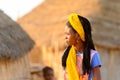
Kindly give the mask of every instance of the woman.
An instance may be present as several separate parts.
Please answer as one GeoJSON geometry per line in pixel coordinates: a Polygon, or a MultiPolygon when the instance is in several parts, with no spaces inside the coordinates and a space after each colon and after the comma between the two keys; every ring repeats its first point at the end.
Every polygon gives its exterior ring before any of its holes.
{"type": "Polygon", "coordinates": [[[64,67],[65,71],[65,79],[70,80],[101,80],[100,68],[101,64],[99,55],[97,51],[95,50],[92,38],[91,31],[91,26],[89,22],[86,18],[83,17],[78,15],[79,14],[70,14],[68,18],[68,20],[67,24],[65,28],[65,34],[66,34],[65,38],[66,42],[68,45],[68,46],[63,55],[62,60],[62,66],[64,67]]]}

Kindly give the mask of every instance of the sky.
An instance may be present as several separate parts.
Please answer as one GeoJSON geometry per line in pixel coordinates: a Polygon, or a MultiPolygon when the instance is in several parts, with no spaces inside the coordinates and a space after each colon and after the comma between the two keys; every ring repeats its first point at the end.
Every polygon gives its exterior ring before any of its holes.
{"type": "Polygon", "coordinates": [[[42,3],[44,0],[0,0],[0,8],[3,12],[4,10],[4,14],[5,13],[14,20],[16,20],[21,17],[28,13],[34,8],[42,3]]]}

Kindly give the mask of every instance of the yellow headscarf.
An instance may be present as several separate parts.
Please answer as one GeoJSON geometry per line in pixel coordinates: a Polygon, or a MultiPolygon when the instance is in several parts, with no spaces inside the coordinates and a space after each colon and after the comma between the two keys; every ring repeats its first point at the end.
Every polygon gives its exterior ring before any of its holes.
{"type": "Polygon", "coordinates": [[[84,40],[85,42],[85,35],[83,27],[79,19],[77,14],[73,13],[74,14],[70,14],[68,18],[69,21],[72,26],[77,32],[80,36],[83,42],[84,40]]]}
{"type": "MultiPolygon", "coordinates": [[[[83,78],[79,76],[76,66],[76,53],[74,47],[75,46],[72,46],[69,52],[69,54],[67,58],[66,64],[66,68],[68,75],[68,80],[87,80],[87,78],[83,78]]],[[[80,36],[83,42],[84,40],[85,42],[85,35],[82,24],[81,23],[79,19],[77,14],[71,14],[71,16],[70,14],[68,18],[69,20],[69,21],[72,26],[77,32],[80,36]]]]}

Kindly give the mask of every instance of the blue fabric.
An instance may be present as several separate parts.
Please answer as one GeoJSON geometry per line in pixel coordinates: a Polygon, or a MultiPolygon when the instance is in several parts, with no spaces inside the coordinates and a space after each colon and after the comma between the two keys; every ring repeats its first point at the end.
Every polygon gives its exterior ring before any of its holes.
{"type": "Polygon", "coordinates": [[[101,66],[101,64],[100,57],[98,53],[95,53],[92,58],[91,65],[92,69],[90,75],[89,74],[89,79],[87,80],[92,80],[93,74],[93,68],[98,67],[96,66],[101,66]]]}

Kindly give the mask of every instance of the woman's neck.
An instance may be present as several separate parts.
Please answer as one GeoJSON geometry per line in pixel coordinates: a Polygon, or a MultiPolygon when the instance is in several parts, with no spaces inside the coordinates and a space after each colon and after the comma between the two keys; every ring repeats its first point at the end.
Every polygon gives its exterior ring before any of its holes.
{"type": "Polygon", "coordinates": [[[75,44],[74,46],[76,51],[79,52],[83,52],[84,48],[83,49],[83,44],[75,44]]]}

